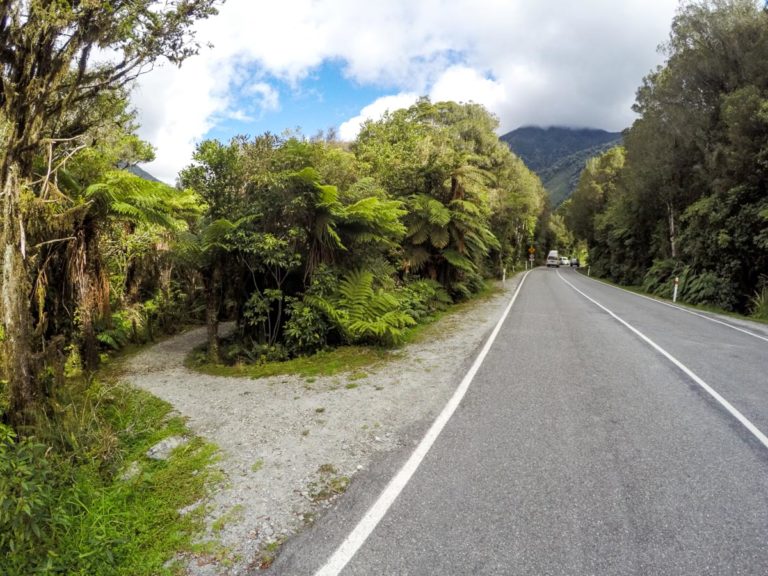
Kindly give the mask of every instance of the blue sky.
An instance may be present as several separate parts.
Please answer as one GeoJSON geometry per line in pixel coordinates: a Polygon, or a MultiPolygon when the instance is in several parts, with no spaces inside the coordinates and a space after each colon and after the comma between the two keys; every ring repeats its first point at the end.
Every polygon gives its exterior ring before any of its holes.
{"type": "Polygon", "coordinates": [[[367,4],[356,0],[227,0],[217,16],[198,24],[197,36],[204,48],[180,68],[161,64],[140,79],[132,97],[141,125],[140,135],[155,146],[158,158],[145,168],[172,184],[179,169],[190,163],[195,144],[208,137],[226,140],[237,134],[279,133],[299,127],[307,137],[333,126],[344,139],[354,139],[361,120],[379,117],[385,110],[408,106],[421,94],[438,100],[473,101],[484,105],[500,119],[500,134],[523,125],[568,125],[620,130],[632,124],[634,93],[645,75],[664,60],[656,48],[667,39],[677,0],[547,0],[392,0],[367,4]]]}
{"type": "MultiPolygon", "coordinates": [[[[272,77],[264,78],[265,82],[280,94],[280,100],[276,108],[264,110],[257,105],[250,105],[251,112],[246,119],[225,117],[207,133],[205,137],[227,140],[234,134],[243,133],[251,136],[269,131],[278,134],[286,130],[300,128],[304,135],[312,136],[320,130],[326,131],[331,127],[338,129],[341,124],[358,114],[362,108],[388,93],[386,88],[373,85],[363,85],[344,77],[342,61],[328,61],[317,67],[296,86],[287,81],[272,77]]],[[[237,94],[238,108],[247,109],[252,100],[248,94],[237,94]]]]}

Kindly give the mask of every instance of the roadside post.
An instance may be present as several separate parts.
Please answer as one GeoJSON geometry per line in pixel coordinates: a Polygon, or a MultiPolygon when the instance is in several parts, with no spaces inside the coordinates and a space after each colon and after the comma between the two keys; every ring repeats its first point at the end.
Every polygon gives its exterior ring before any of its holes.
{"type": "Polygon", "coordinates": [[[673,299],[673,303],[676,303],[678,293],[679,281],[679,277],[675,277],[674,280],[673,299]]]}
{"type": "Polygon", "coordinates": [[[506,267],[504,267],[502,271],[502,283],[505,284],[506,276],[506,267]]]}
{"type": "Polygon", "coordinates": [[[588,277],[592,276],[591,275],[591,266],[592,265],[588,266],[588,277]]]}

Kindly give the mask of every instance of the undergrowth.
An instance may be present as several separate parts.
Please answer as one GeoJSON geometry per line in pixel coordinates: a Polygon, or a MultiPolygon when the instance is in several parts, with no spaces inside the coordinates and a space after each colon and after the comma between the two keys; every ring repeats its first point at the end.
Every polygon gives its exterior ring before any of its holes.
{"type": "Polygon", "coordinates": [[[208,465],[214,460],[215,447],[196,437],[177,449],[167,461],[154,461],[144,455],[157,441],[172,435],[189,435],[183,421],[172,414],[170,405],[142,391],[114,383],[76,380],[60,386],[47,411],[39,414],[34,432],[23,436],[0,424],[0,559],[0,574],[7,576],[38,574],[98,575],[147,575],[179,573],[180,568],[169,562],[176,554],[193,551],[192,538],[203,529],[203,507],[181,516],[179,510],[202,499],[216,478],[208,465]]]}
{"type": "MultiPolygon", "coordinates": [[[[352,372],[364,368],[368,368],[398,356],[397,347],[365,346],[346,345],[319,351],[311,355],[303,356],[287,360],[272,360],[268,357],[255,358],[252,363],[241,360],[234,364],[212,364],[207,362],[206,346],[202,345],[191,352],[187,357],[185,363],[186,367],[209,375],[257,378],[288,374],[306,377],[331,376],[344,372],[352,372]]],[[[503,288],[494,284],[489,284],[470,300],[450,305],[421,310],[417,313],[409,312],[420,321],[416,325],[404,330],[400,344],[417,342],[434,335],[433,328],[438,320],[460,313],[479,302],[494,296],[503,288]]],[[[228,344],[225,340],[221,345],[223,358],[227,356],[226,350],[228,344]]]]}

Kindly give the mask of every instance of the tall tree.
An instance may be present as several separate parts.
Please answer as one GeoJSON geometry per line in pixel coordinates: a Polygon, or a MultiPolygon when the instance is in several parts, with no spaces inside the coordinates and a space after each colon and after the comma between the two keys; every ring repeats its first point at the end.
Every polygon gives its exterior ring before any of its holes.
{"type": "Polygon", "coordinates": [[[84,2],[73,0],[3,0],[0,4],[0,196],[0,251],[2,255],[2,275],[0,279],[0,316],[2,323],[0,350],[10,390],[10,417],[20,422],[40,395],[35,357],[40,345],[32,337],[33,321],[30,310],[30,288],[35,269],[34,246],[28,246],[26,233],[31,204],[49,194],[47,170],[55,165],[53,156],[65,156],[73,144],[101,121],[93,105],[97,101],[121,96],[123,88],[162,56],[177,65],[197,51],[192,28],[194,21],[215,14],[214,0],[178,0],[172,3],[153,0],[99,0],[84,2]],[[47,149],[50,161],[37,179],[34,161],[47,149]],[[97,49],[109,54],[112,58],[95,63],[92,57],[97,49]]]}
{"type": "MultiPolygon", "coordinates": [[[[617,179],[616,193],[606,201],[595,218],[590,256],[593,267],[621,282],[644,283],[647,289],[668,289],[670,276],[680,276],[680,298],[695,303],[708,303],[746,312],[751,297],[768,275],[765,222],[761,214],[768,206],[768,41],[768,12],[752,0],[692,0],[682,2],[672,25],[669,41],[662,47],[668,61],[644,79],[634,109],[640,116],[625,136],[626,160],[617,179]]],[[[571,210],[589,209],[575,197],[571,210]]]]}

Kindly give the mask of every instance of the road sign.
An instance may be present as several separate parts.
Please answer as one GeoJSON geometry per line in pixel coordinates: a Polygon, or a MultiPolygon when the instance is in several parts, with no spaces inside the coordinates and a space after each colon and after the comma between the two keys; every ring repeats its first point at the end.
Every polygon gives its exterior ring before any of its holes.
{"type": "Polygon", "coordinates": [[[529,254],[533,255],[535,252],[536,251],[534,247],[532,245],[528,250],[529,254]]]}
{"type": "Polygon", "coordinates": [[[529,257],[529,259],[532,263],[534,260],[534,256],[532,253],[529,257]]]}

